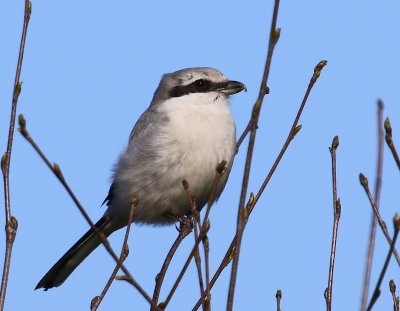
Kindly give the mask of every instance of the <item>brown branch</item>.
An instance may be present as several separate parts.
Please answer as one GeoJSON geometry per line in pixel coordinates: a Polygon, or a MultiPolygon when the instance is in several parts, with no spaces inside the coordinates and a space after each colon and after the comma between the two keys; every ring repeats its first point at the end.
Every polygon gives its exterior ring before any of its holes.
{"type": "MultiPolygon", "coordinates": [[[[359,177],[361,185],[362,185],[367,195],[374,213],[375,213],[376,216],[379,224],[389,244],[392,244],[392,240],[387,229],[387,227],[381,216],[379,211],[377,208],[369,188],[368,183],[368,179],[361,173],[360,173],[359,177]]],[[[396,249],[394,249],[394,254],[399,265],[400,265],[400,257],[396,249]]]]}
{"type": "Polygon", "coordinates": [[[210,228],[209,215],[212,205],[214,204],[222,175],[226,172],[227,166],[227,161],[223,160],[218,165],[216,169],[216,175],[214,179],[210,194],[208,199],[206,212],[203,220],[202,224],[199,222],[202,232],[204,236],[202,240],[204,255],[206,280],[206,291],[201,293],[201,296],[205,296],[206,298],[203,304],[203,310],[210,310],[211,308],[210,303],[211,299],[210,286],[210,275],[209,252],[209,241],[207,233],[210,228]]]}
{"type": "Polygon", "coordinates": [[[381,272],[376,286],[370,302],[366,310],[368,311],[372,310],[372,308],[375,303],[379,297],[381,292],[380,288],[384,277],[386,273],[394,248],[399,233],[400,227],[400,219],[397,214],[393,217],[394,230],[394,234],[393,237],[388,254],[381,272]]]}
{"type": "MultiPolygon", "coordinates": [[[[281,150],[273,164],[264,181],[255,196],[251,193],[250,197],[246,206],[243,213],[244,217],[248,218],[256,205],[273,175],[287,149],[291,142],[297,134],[301,129],[301,125],[297,125],[305,105],[308,99],[309,95],[323,68],[327,63],[326,59],[318,63],[314,70],[313,76],[311,78],[305,94],[292,126],[289,133],[287,138],[281,150]]],[[[210,288],[212,288],[219,276],[233,258],[234,254],[236,253],[237,235],[235,235],[222,261],[216,272],[210,282],[210,288]]],[[[204,296],[200,297],[193,310],[197,310],[200,305],[204,299],[204,296]]]]}
{"type": "Polygon", "coordinates": [[[298,122],[304,109],[306,103],[313,87],[315,83],[319,77],[322,70],[327,63],[327,60],[322,60],[315,66],[314,71],[309,83],[303,99],[294,121],[291,128],[287,138],[281,150],[269,172],[262,185],[256,195],[254,204],[250,208],[251,212],[255,205],[258,201],[269,182],[277,167],[279,163],[291,142],[301,129],[303,125],[298,125],[298,122]]]}
{"type": "Polygon", "coordinates": [[[386,132],[385,137],[386,142],[391,151],[397,165],[400,170],[400,159],[396,149],[393,142],[392,133],[392,129],[389,118],[386,118],[385,122],[384,123],[384,127],[386,132]]]}
{"type": "Polygon", "coordinates": [[[393,307],[394,311],[399,311],[400,307],[400,300],[398,296],[396,296],[396,285],[393,279],[391,279],[389,283],[390,292],[391,292],[393,300],[393,307]]]}
{"type": "Polygon", "coordinates": [[[227,162],[226,160],[222,160],[218,165],[216,169],[216,174],[214,178],[209,197],[208,199],[206,212],[202,222],[201,228],[205,229],[210,226],[206,223],[208,222],[209,215],[211,208],[215,201],[217,194],[218,187],[222,176],[226,171],[227,167],[227,162]]]}
{"type": "MultiPolygon", "coordinates": [[[[199,251],[199,250],[198,246],[194,254],[194,256],[196,267],[198,275],[199,285],[200,293],[201,297],[204,293],[205,291],[204,289],[203,276],[202,270],[201,259],[199,251]]],[[[208,301],[205,301],[208,303],[203,304],[203,310],[208,310],[210,306],[208,301]]],[[[198,236],[195,235],[195,241],[197,240],[198,236]]],[[[204,241],[203,244],[204,246],[204,241]]]]}
{"type": "Polygon", "coordinates": [[[166,299],[162,304],[162,308],[164,308],[165,309],[168,304],[169,303],[185,273],[190,263],[199,244],[204,236],[202,232],[201,231],[199,237],[196,241],[185,263],[178,276],[169,293],[166,299]]]}
{"type": "MultiPolygon", "coordinates": [[[[183,186],[186,193],[187,194],[189,203],[191,208],[191,212],[193,216],[194,228],[194,237],[195,243],[199,238],[199,232],[201,232],[201,221],[197,206],[196,199],[192,194],[190,191],[188,182],[185,179],[183,182],[183,186]]],[[[202,270],[201,259],[199,249],[199,247],[197,247],[194,253],[194,257],[197,271],[198,275],[200,294],[201,295],[203,295],[204,291],[203,275],[202,270]]],[[[205,306],[203,306],[203,309],[205,309],[205,306]]],[[[204,241],[203,244],[204,246],[204,241]]]]}
{"type": "Polygon", "coordinates": [[[203,304],[203,309],[207,311],[211,310],[211,306],[210,301],[211,303],[210,283],[210,273],[209,254],[209,240],[207,234],[203,239],[203,243],[205,262],[206,283],[206,289],[205,294],[207,298],[203,304]]]}
{"type": "MultiPolygon", "coordinates": [[[[195,263],[197,271],[199,283],[200,295],[203,295],[204,291],[204,286],[202,269],[200,253],[199,252],[199,247],[197,247],[194,254],[195,263]]],[[[195,241],[198,239],[198,234],[196,234],[194,235],[195,241]]],[[[203,310],[206,310],[206,308],[204,304],[203,306],[203,310]]],[[[196,228],[195,231],[197,231],[196,228]]]]}
{"type": "Polygon", "coordinates": [[[31,14],[32,6],[30,0],[25,0],[24,17],[19,52],[13,90],[8,137],[7,148],[1,159],[1,168],[3,176],[5,209],[5,218],[6,244],[0,294],[0,310],[3,310],[5,301],[9,273],[11,262],[12,251],[18,225],[17,219],[11,215],[11,205],[9,183],[9,175],[14,133],[16,113],[17,105],[22,85],[20,81],[27,31],[31,14]]]}
{"type": "Polygon", "coordinates": [[[110,287],[118,272],[120,268],[122,263],[125,261],[129,254],[128,239],[130,232],[131,225],[133,218],[133,216],[137,206],[139,198],[136,194],[131,201],[131,206],[130,211],[128,217],[128,221],[127,225],[124,239],[119,259],[119,261],[113,271],[101,294],[93,299],[91,303],[91,310],[93,311],[97,310],[100,304],[104,298],[110,287]]]}
{"type": "MultiPolygon", "coordinates": [[[[195,197],[190,194],[188,183],[186,188],[185,186],[185,189],[187,193],[189,198],[193,216],[194,226],[194,241],[196,242],[199,238],[199,232],[201,232],[201,222],[199,213],[198,213],[196,201],[195,197]]],[[[204,286],[202,268],[199,248],[198,245],[194,253],[194,255],[195,263],[198,275],[199,287],[200,291],[200,295],[203,295],[204,291],[204,286]]],[[[203,305],[203,309],[205,310],[205,308],[203,305]]]]}
{"type": "MultiPolygon", "coordinates": [[[[22,114],[19,117],[19,122],[20,128],[18,129],[22,135],[31,145],[45,163],[57,178],[66,190],[73,201],[83,216],[108,252],[118,265],[120,262],[119,258],[111,247],[107,239],[96,227],[72,190],[66,181],[58,164],[55,163],[52,165],[43,152],[30,135],[26,127],[26,122],[22,114]]],[[[141,286],[137,282],[133,277],[127,268],[121,263],[121,270],[126,274],[123,279],[135,287],[142,296],[157,310],[157,306],[153,302],[151,298],[141,286]]]]}
{"type": "Polygon", "coordinates": [[[276,28],[280,0],[275,0],[270,31],[269,43],[268,50],[264,72],[257,100],[253,107],[252,115],[249,124],[251,124],[250,135],[247,152],[241,192],[239,203],[238,216],[237,220],[236,243],[235,252],[233,260],[228,293],[227,306],[227,310],[231,311],[233,307],[234,295],[240,252],[241,242],[245,225],[244,208],[247,193],[251,167],[258,123],[264,97],[269,91],[267,85],[274,49],[279,39],[280,29],[276,28]]]}
{"type": "Polygon", "coordinates": [[[236,154],[237,154],[241,145],[248,134],[251,130],[252,122],[251,118],[245,129],[238,140],[236,144],[236,154]]]}
{"type": "MultiPolygon", "coordinates": [[[[372,212],[371,218],[369,239],[367,255],[367,259],[365,263],[364,275],[363,280],[363,287],[360,307],[360,311],[365,311],[368,295],[370,281],[375,242],[376,231],[377,223],[376,214],[372,212]]],[[[383,155],[383,140],[384,136],[383,131],[383,110],[384,106],[382,101],[378,99],[377,106],[378,106],[377,113],[378,142],[378,150],[376,171],[375,192],[375,201],[378,210],[379,208],[381,187],[382,183],[383,155]]]]}
{"type": "MultiPolygon", "coordinates": [[[[204,244],[204,240],[207,236],[207,233],[210,228],[210,222],[208,221],[208,217],[212,206],[215,200],[219,183],[221,177],[225,172],[227,163],[224,159],[216,168],[216,175],[213,182],[208,200],[206,212],[204,218],[202,222],[200,220],[200,216],[198,212],[196,207],[195,200],[191,194],[189,188],[189,184],[185,179],[183,182],[183,186],[188,196],[189,201],[191,206],[193,217],[197,220],[195,224],[197,223],[199,227],[199,233],[196,239],[193,247],[191,252],[188,257],[165,301],[160,304],[165,309],[175,292],[189,265],[191,261],[198,251],[198,246],[201,241],[203,242],[204,249],[206,261],[208,260],[208,246],[204,244]]],[[[207,289],[204,293],[203,289],[200,290],[203,292],[202,297],[210,297],[210,287],[207,283],[207,289]]],[[[206,272],[206,282],[208,282],[209,275],[209,272],[206,272]]],[[[206,270],[209,269],[209,263],[205,262],[206,270]]],[[[202,278],[199,273],[199,283],[202,278]]],[[[205,307],[207,308],[208,303],[205,307]]],[[[197,265],[198,269],[200,267],[197,265]]]]}
{"type": "Polygon", "coordinates": [[[331,154],[332,164],[332,171],[333,205],[334,217],[332,239],[331,248],[330,261],[328,281],[328,286],[325,291],[325,296],[327,311],[332,311],[332,299],[333,281],[334,267],[336,251],[336,247],[338,230],[339,222],[341,214],[341,208],[340,199],[337,198],[337,188],[336,165],[336,151],[339,144],[339,140],[338,136],[335,136],[329,149],[331,154]]]}
{"type": "MultiPolygon", "coordinates": [[[[230,245],[223,259],[222,260],[220,265],[211,280],[209,286],[210,287],[205,290],[208,290],[212,288],[222,272],[228,265],[231,261],[233,259],[234,251],[236,243],[236,236],[235,236],[230,245]]],[[[203,293],[203,296],[199,298],[199,299],[196,304],[193,308],[193,310],[198,310],[198,309],[208,297],[206,297],[203,293]]]]}
{"type": "Polygon", "coordinates": [[[277,290],[276,294],[277,310],[277,311],[281,311],[281,307],[280,306],[282,297],[282,293],[281,290],[277,290]]]}
{"type": "Polygon", "coordinates": [[[153,302],[157,305],[162,285],[163,282],[170,263],[176,251],[180,244],[187,235],[189,235],[192,230],[190,218],[186,218],[187,221],[182,220],[180,223],[179,234],[175,241],[171,247],[165,259],[161,269],[159,273],[157,274],[156,279],[156,283],[153,295],[153,302]]]}

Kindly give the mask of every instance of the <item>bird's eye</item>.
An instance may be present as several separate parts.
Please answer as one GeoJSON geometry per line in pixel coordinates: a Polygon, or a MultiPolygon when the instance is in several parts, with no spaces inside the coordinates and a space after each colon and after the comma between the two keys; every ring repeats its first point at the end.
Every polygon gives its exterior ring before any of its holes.
{"type": "Polygon", "coordinates": [[[209,81],[202,79],[200,79],[194,82],[194,83],[196,90],[200,91],[204,91],[208,89],[209,85],[209,81]]]}

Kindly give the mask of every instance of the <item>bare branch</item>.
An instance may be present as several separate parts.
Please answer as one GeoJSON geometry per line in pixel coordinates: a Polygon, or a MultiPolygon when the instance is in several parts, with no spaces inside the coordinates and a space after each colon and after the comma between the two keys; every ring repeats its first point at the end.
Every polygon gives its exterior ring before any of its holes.
{"type": "MultiPolygon", "coordinates": [[[[241,145],[248,134],[250,132],[251,128],[251,122],[250,122],[249,122],[246,127],[245,129],[238,140],[236,144],[236,154],[237,154],[241,145]]],[[[251,121],[251,119],[249,120],[251,121]]]]}
{"type": "Polygon", "coordinates": [[[398,296],[396,296],[396,285],[393,279],[391,279],[389,283],[390,292],[391,292],[393,300],[393,307],[394,311],[399,311],[400,307],[400,300],[398,296]]]}
{"type": "Polygon", "coordinates": [[[128,221],[127,225],[124,239],[119,259],[119,261],[113,271],[105,287],[100,295],[95,297],[92,301],[91,306],[91,310],[94,311],[98,308],[101,302],[104,298],[117,274],[122,264],[128,256],[129,254],[128,239],[130,232],[131,225],[136,208],[139,201],[138,195],[135,195],[131,201],[131,206],[130,211],[128,217],[128,221]]]}
{"type": "Polygon", "coordinates": [[[386,142],[391,151],[397,165],[400,170],[400,159],[396,149],[393,142],[392,133],[392,129],[389,118],[386,118],[385,122],[384,123],[384,127],[386,132],[385,137],[386,142]]]}
{"type": "MultiPolygon", "coordinates": [[[[360,311],[364,311],[366,307],[367,299],[369,288],[372,265],[374,251],[376,231],[377,224],[377,220],[374,212],[372,212],[371,218],[368,248],[367,255],[367,259],[365,263],[364,275],[363,280],[363,287],[361,300],[360,311]]],[[[378,106],[377,113],[378,142],[378,150],[376,170],[375,193],[375,200],[377,209],[379,209],[381,187],[382,183],[383,154],[383,140],[384,136],[383,131],[383,110],[384,106],[382,101],[378,99],[377,106],[378,106]]]]}
{"type": "MultiPolygon", "coordinates": [[[[183,182],[184,189],[187,194],[193,217],[194,226],[194,236],[195,244],[199,237],[199,232],[201,232],[201,227],[202,227],[201,223],[200,216],[197,206],[196,199],[190,191],[188,182],[185,179],[183,182]]],[[[204,291],[204,286],[202,269],[201,260],[199,249],[199,247],[197,247],[194,253],[194,257],[197,270],[199,283],[200,295],[203,295],[204,291]]],[[[207,306],[203,305],[203,310],[205,310],[207,306]]],[[[204,245],[204,239],[203,241],[203,247],[204,245]]]]}
{"type": "Polygon", "coordinates": [[[380,275],[376,286],[370,302],[366,310],[368,311],[372,310],[373,306],[379,297],[381,292],[380,288],[384,277],[388,267],[394,248],[399,233],[400,227],[400,219],[397,214],[393,217],[394,232],[393,239],[390,245],[390,248],[386,259],[380,275]]]}
{"type": "Polygon", "coordinates": [[[156,283],[153,295],[153,301],[156,305],[158,302],[159,296],[164,278],[167,271],[170,263],[176,251],[180,244],[187,235],[189,235],[192,230],[190,218],[186,218],[187,221],[181,221],[180,224],[179,233],[177,238],[171,247],[165,259],[161,269],[159,273],[157,274],[156,279],[156,283]]]}
{"type": "MultiPolygon", "coordinates": [[[[279,39],[280,29],[276,28],[280,0],[275,0],[270,32],[268,52],[263,76],[258,97],[256,103],[254,104],[251,118],[249,122],[250,132],[250,137],[247,152],[241,193],[240,197],[238,214],[236,238],[236,249],[233,260],[227,303],[227,310],[231,311],[233,307],[234,293],[235,289],[241,242],[245,225],[245,220],[243,216],[243,211],[247,194],[251,165],[252,161],[258,123],[259,118],[264,97],[269,91],[267,85],[274,49],[279,39]]],[[[240,144],[244,138],[243,134],[239,141],[240,144]]]]}
{"type": "Polygon", "coordinates": [[[277,290],[276,297],[277,307],[277,311],[281,311],[281,309],[280,305],[282,297],[282,293],[281,290],[277,290]]]}
{"type": "Polygon", "coordinates": [[[327,311],[331,311],[332,299],[333,281],[334,267],[336,251],[336,247],[338,230],[339,222],[341,214],[341,208],[340,199],[337,198],[337,188],[336,165],[336,151],[339,144],[339,140],[338,136],[335,136],[329,149],[331,154],[332,164],[332,177],[333,199],[333,205],[334,217],[332,237],[331,250],[329,271],[328,282],[328,287],[326,288],[324,296],[325,296],[327,311]]]}
{"type": "Polygon", "coordinates": [[[11,205],[9,183],[9,175],[11,158],[13,142],[15,123],[17,105],[20,93],[21,93],[22,82],[20,82],[20,78],[21,72],[28,26],[29,24],[32,8],[31,2],[29,0],[25,0],[24,17],[19,52],[16,71],[13,90],[8,137],[7,148],[1,159],[1,168],[3,176],[5,208],[5,217],[6,245],[2,277],[0,295],[0,310],[3,310],[6,294],[9,273],[11,262],[11,256],[18,225],[17,219],[11,215],[11,205]]]}
{"type": "MultiPolygon", "coordinates": [[[[206,291],[200,289],[203,292],[202,297],[210,297],[210,292],[211,286],[208,286],[209,273],[208,253],[209,249],[205,242],[207,238],[207,233],[210,228],[210,223],[208,219],[211,208],[215,200],[219,183],[222,175],[226,172],[227,163],[224,159],[216,168],[216,175],[213,182],[208,200],[206,212],[202,222],[196,206],[196,202],[189,189],[189,184],[185,179],[183,182],[183,186],[188,196],[192,211],[193,216],[195,219],[195,234],[196,232],[196,223],[198,224],[199,230],[199,234],[195,239],[195,243],[184,265],[166,299],[163,303],[159,304],[165,309],[174,294],[193,257],[198,254],[198,246],[201,241],[203,242],[206,264],[206,283],[207,287],[206,291]]],[[[202,277],[197,263],[199,278],[199,282],[202,282],[202,277]]],[[[204,305],[207,310],[208,307],[208,303],[204,305]]]]}
{"type": "MultiPolygon", "coordinates": [[[[206,233],[207,231],[203,234],[203,228],[200,233],[199,237],[196,241],[183,267],[171,289],[165,301],[161,304],[163,309],[165,309],[168,304],[169,303],[177,288],[190,263],[199,244],[206,233]]],[[[204,228],[204,223],[203,226],[204,228]]]]}
{"type": "MultiPolygon", "coordinates": [[[[377,208],[369,188],[368,184],[368,180],[361,172],[359,176],[359,177],[361,185],[362,185],[367,195],[373,210],[377,218],[379,224],[389,244],[392,244],[392,240],[387,229],[386,223],[383,220],[378,209],[377,208]]],[[[394,249],[394,254],[399,265],[400,265],[400,257],[396,249],[394,249]]]]}
{"type": "MultiPolygon", "coordinates": [[[[222,272],[227,266],[231,261],[233,258],[236,241],[236,236],[235,236],[230,245],[220,265],[212,278],[208,287],[209,287],[210,290],[214,285],[216,281],[219,277],[222,272]]],[[[208,297],[207,298],[204,294],[197,302],[195,306],[194,305],[193,310],[198,310],[198,309],[208,297]]]]}

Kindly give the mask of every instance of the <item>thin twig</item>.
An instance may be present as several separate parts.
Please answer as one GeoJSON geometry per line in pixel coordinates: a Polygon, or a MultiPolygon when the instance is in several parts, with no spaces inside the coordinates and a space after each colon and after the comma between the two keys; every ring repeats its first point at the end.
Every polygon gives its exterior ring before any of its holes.
{"type": "MultiPolygon", "coordinates": [[[[231,261],[233,259],[234,251],[236,243],[236,236],[235,236],[230,245],[223,259],[222,260],[220,265],[211,280],[209,285],[209,289],[205,289],[208,290],[212,288],[222,272],[228,265],[231,261]]],[[[200,297],[196,304],[193,308],[192,311],[198,310],[199,307],[203,304],[206,299],[208,299],[209,298],[204,295],[200,297]]]]}
{"type": "Polygon", "coordinates": [[[171,247],[165,259],[161,269],[159,273],[157,274],[156,279],[156,283],[153,295],[153,302],[157,305],[161,288],[163,282],[170,263],[176,251],[180,244],[187,235],[192,231],[191,222],[188,217],[186,219],[187,221],[182,220],[180,223],[179,234],[175,241],[171,247]]]}
{"type": "Polygon", "coordinates": [[[394,230],[394,234],[393,237],[388,254],[383,267],[376,286],[374,291],[370,302],[366,310],[368,311],[372,310],[372,308],[375,303],[379,297],[381,292],[380,288],[386,272],[393,252],[394,248],[400,229],[400,219],[397,214],[393,217],[394,230]]]}
{"type": "Polygon", "coordinates": [[[22,85],[20,81],[27,31],[31,14],[32,8],[31,2],[29,0],[25,0],[24,17],[19,52],[13,89],[8,137],[7,148],[1,159],[1,168],[3,176],[4,187],[5,215],[6,246],[5,251],[4,263],[2,277],[0,295],[0,310],[3,310],[5,301],[9,273],[11,262],[12,251],[18,225],[17,219],[11,215],[11,205],[9,183],[9,175],[14,133],[16,113],[17,105],[22,85]]]}
{"type": "MultiPolygon", "coordinates": [[[[373,210],[377,218],[379,224],[389,244],[392,244],[392,240],[389,234],[386,224],[383,220],[378,209],[377,208],[369,188],[368,184],[368,180],[361,172],[359,176],[359,177],[361,185],[362,185],[367,195],[373,210]]],[[[400,265],[400,257],[396,249],[394,249],[394,254],[399,265],[400,265]]]]}
{"type": "MultiPolygon", "coordinates": [[[[191,211],[193,218],[194,223],[194,227],[197,227],[198,231],[197,233],[201,231],[201,221],[199,211],[198,211],[196,199],[192,194],[189,188],[189,183],[185,180],[183,180],[182,185],[183,183],[183,187],[187,195],[189,204],[190,204],[191,211]]],[[[195,233],[196,235],[196,230],[195,233]]]]}
{"type": "MultiPolygon", "coordinates": [[[[199,233],[191,252],[188,257],[177,278],[165,301],[161,304],[164,309],[168,304],[174,294],[190,263],[196,253],[198,246],[201,241],[204,243],[204,239],[207,235],[207,233],[210,228],[210,222],[208,221],[208,217],[212,206],[215,200],[219,183],[221,177],[225,172],[227,163],[224,159],[216,168],[216,175],[213,182],[208,200],[206,212],[204,218],[202,222],[200,222],[200,216],[198,215],[197,208],[193,208],[193,203],[192,196],[189,190],[189,184],[184,179],[183,184],[184,188],[188,194],[189,202],[191,202],[192,212],[194,216],[198,219],[199,229],[200,227],[199,233]]],[[[207,290],[202,295],[202,297],[208,297],[210,296],[209,292],[211,287],[207,285],[207,290]]],[[[208,258],[208,254],[205,254],[205,257],[208,258]]],[[[206,247],[205,252],[209,250],[206,247]]],[[[208,265],[206,262],[206,269],[208,265]]]]}
{"type": "MultiPolygon", "coordinates": [[[[363,287],[360,307],[360,311],[364,311],[366,307],[367,300],[370,282],[371,273],[372,265],[375,243],[376,229],[377,225],[377,220],[374,212],[371,213],[371,218],[369,239],[367,255],[367,259],[365,263],[364,275],[363,280],[363,287]]],[[[383,142],[384,138],[383,129],[383,110],[384,106],[382,101],[379,99],[377,103],[377,117],[378,139],[378,145],[377,150],[378,150],[376,170],[375,193],[375,201],[378,210],[379,208],[381,187],[382,183],[383,154],[383,142]]]]}
{"type": "MultiPolygon", "coordinates": [[[[206,211],[202,222],[201,226],[204,230],[205,228],[210,226],[207,224],[212,205],[214,204],[217,194],[217,190],[218,190],[221,178],[226,171],[227,167],[227,162],[226,160],[222,160],[217,166],[216,170],[216,174],[214,178],[210,193],[208,199],[206,211]]],[[[208,231],[209,227],[207,230],[208,231]]]]}
{"type": "Polygon", "coordinates": [[[178,276],[169,293],[166,299],[162,304],[162,307],[165,309],[167,305],[168,305],[178,286],[190,263],[199,244],[204,236],[202,232],[201,231],[199,237],[196,241],[185,263],[178,276]]]}
{"type": "MultiPolygon", "coordinates": [[[[291,142],[301,129],[301,125],[297,125],[301,115],[312,89],[320,74],[323,68],[327,64],[327,60],[323,60],[318,63],[314,70],[313,76],[311,78],[303,99],[296,116],[287,138],[272,166],[266,177],[255,196],[251,193],[247,204],[245,209],[244,216],[248,218],[256,205],[273,175],[287,149],[291,142]]],[[[219,276],[233,258],[236,251],[237,240],[237,235],[235,235],[232,240],[222,261],[216,272],[210,282],[210,288],[212,288],[219,276]]],[[[204,297],[201,297],[196,304],[193,310],[197,310],[200,305],[204,299],[204,297]]]]}
{"type": "Polygon", "coordinates": [[[394,311],[399,311],[400,307],[400,300],[398,296],[396,296],[396,285],[393,279],[391,279],[389,283],[390,292],[391,292],[393,300],[393,307],[394,311]]]}
{"type": "Polygon", "coordinates": [[[277,290],[276,294],[277,310],[277,311],[281,311],[281,307],[280,306],[282,297],[282,293],[281,290],[277,290]]]}
{"type": "Polygon", "coordinates": [[[245,129],[238,140],[236,144],[236,154],[237,154],[241,145],[248,134],[251,130],[251,124],[252,126],[251,118],[245,129]]]}
{"type": "Polygon", "coordinates": [[[325,292],[325,296],[327,311],[331,311],[332,300],[333,280],[334,268],[336,251],[336,247],[338,230],[339,222],[341,214],[341,207],[340,200],[337,196],[337,188],[336,165],[336,151],[339,144],[339,140],[338,136],[335,136],[329,149],[331,154],[332,166],[332,177],[333,199],[333,205],[334,217],[332,239],[331,248],[330,261],[328,281],[328,286],[325,292]]]}
{"type": "Polygon", "coordinates": [[[139,199],[138,195],[135,195],[131,201],[131,206],[130,211],[128,217],[128,221],[126,229],[125,235],[120,254],[119,261],[113,271],[101,294],[93,299],[91,303],[91,310],[93,311],[97,310],[100,304],[104,298],[116,276],[120,268],[120,263],[123,263],[125,261],[129,254],[128,239],[130,232],[131,225],[133,218],[134,213],[136,209],[139,199]]]}
{"type": "MultiPolygon", "coordinates": [[[[194,237],[195,243],[199,237],[199,232],[201,232],[201,224],[200,215],[198,211],[196,200],[196,199],[192,194],[190,191],[189,187],[189,183],[185,180],[183,182],[183,186],[186,193],[188,197],[188,199],[193,217],[194,226],[194,237]]],[[[197,270],[199,283],[200,295],[203,295],[204,291],[204,286],[202,269],[200,253],[199,251],[199,247],[197,247],[194,254],[194,257],[197,270]]],[[[205,306],[203,306],[203,310],[205,310],[205,306]]]]}
{"type": "MultiPolygon", "coordinates": [[[[200,294],[201,295],[203,295],[204,291],[204,286],[202,269],[201,260],[199,249],[199,247],[197,247],[194,254],[195,263],[198,275],[200,294]]],[[[198,234],[197,229],[195,229],[196,233],[195,235],[194,233],[195,241],[198,239],[198,234]]],[[[206,308],[203,304],[203,310],[205,311],[206,309],[206,308]]]]}
{"type": "Polygon", "coordinates": [[[386,132],[385,137],[387,144],[391,151],[397,165],[400,170],[400,159],[396,149],[393,142],[392,131],[392,129],[389,118],[386,118],[385,122],[384,123],[384,127],[386,132]]]}
{"type": "Polygon", "coordinates": [[[312,89],[319,77],[323,68],[327,65],[327,60],[322,60],[315,66],[314,71],[309,83],[301,104],[286,140],[281,150],[269,172],[262,185],[256,195],[254,204],[250,208],[251,212],[255,205],[258,201],[269,182],[277,167],[279,163],[291,142],[301,129],[303,125],[297,125],[300,118],[312,89]]]}
{"type": "Polygon", "coordinates": [[[209,269],[210,271],[209,258],[209,240],[207,235],[203,238],[204,256],[205,265],[206,281],[206,292],[205,294],[207,298],[203,304],[203,309],[207,311],[211,311],[211,300],[210,285],[209,287],[210,281],[210,274],[209,269]]]}
{"type": "Polygon", "coordinates": [[[41,158],[57,178],[66,190],[73,201],[83,216],[108,252],[117,264],[121,264],[121,269],[125,274],[123,279],[135,287],[142,296],[157,310],[157,306],[153,302],[151,298],[141,286],[137,282],[133,277],[127,268],[120,262],[119,258],[111,247],[107,239],[96,227],[70,187],[66,181],[58,164],[55,163],[52,165],[43,152],[36,143],[31,136],[28,131],[26,127],[26,122],[22,114],[19,117],[19,122],[20,128],[18,129],[22,135],[31,145],[39,155],[41,158]]]}
{"type": "Polygon", "coordinates": [[[257,101],[254,105],[250,122],[251,126],[250,135],[247,152],[241,192],[239,203],[238,216],[237,220],[236,243],[235,252],[233,260],[228,293],[227,306],[227,310],[231,311],[233,307],[234,295],[240,252],[241,242],[245,225],[244,208],[247,193],[254,148],[258,123],[264,97],[269,91],[267,85],[274,49],[279,39],[280,29],[276,28],[280,0],[275,0],[270,31],[269,43],[268,50],[264,72],[257,101]]]}
{"type": "Polygon", "coordinates": [[[209,252],[210,248],[209,247],[209,241],[207,233],[210,228],[209,215],[211,208],[215,201],[217,195],[217,191],[219,187],[221,178],[226,171],[227,167],[227,161],[223,159],[218,165],[216,171],[216,175],[214,179],[210,194],[208,199],[206,212],[201,226],[204,236],[202,240],[203,247],[204,253],[206,284],[206,291],[204,295],[202,292],[201,296],[205,296],[206,298],[203,304],[203,310],[211,310],[211,306],[210,302],[211,300],[210,285],[210,275],[209,252]]]}

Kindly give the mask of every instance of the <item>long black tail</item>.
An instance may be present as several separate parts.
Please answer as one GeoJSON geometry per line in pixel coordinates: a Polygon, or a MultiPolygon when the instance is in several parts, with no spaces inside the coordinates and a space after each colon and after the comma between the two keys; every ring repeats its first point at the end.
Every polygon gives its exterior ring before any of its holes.
{"type": "MultiPolygon", "coordinates": [[[[38,283],[35,289],[44,288],[44,290],[61,285],[85,258],[100,245],[100,241],[92,228],[82,236],[53,266],[38,283]]],[[[105,229],[110,220],[108,216],[103,216],[95,225],[98,230],[103,233],[106,237],[110,235],[112,231],[105,229]]]]}

